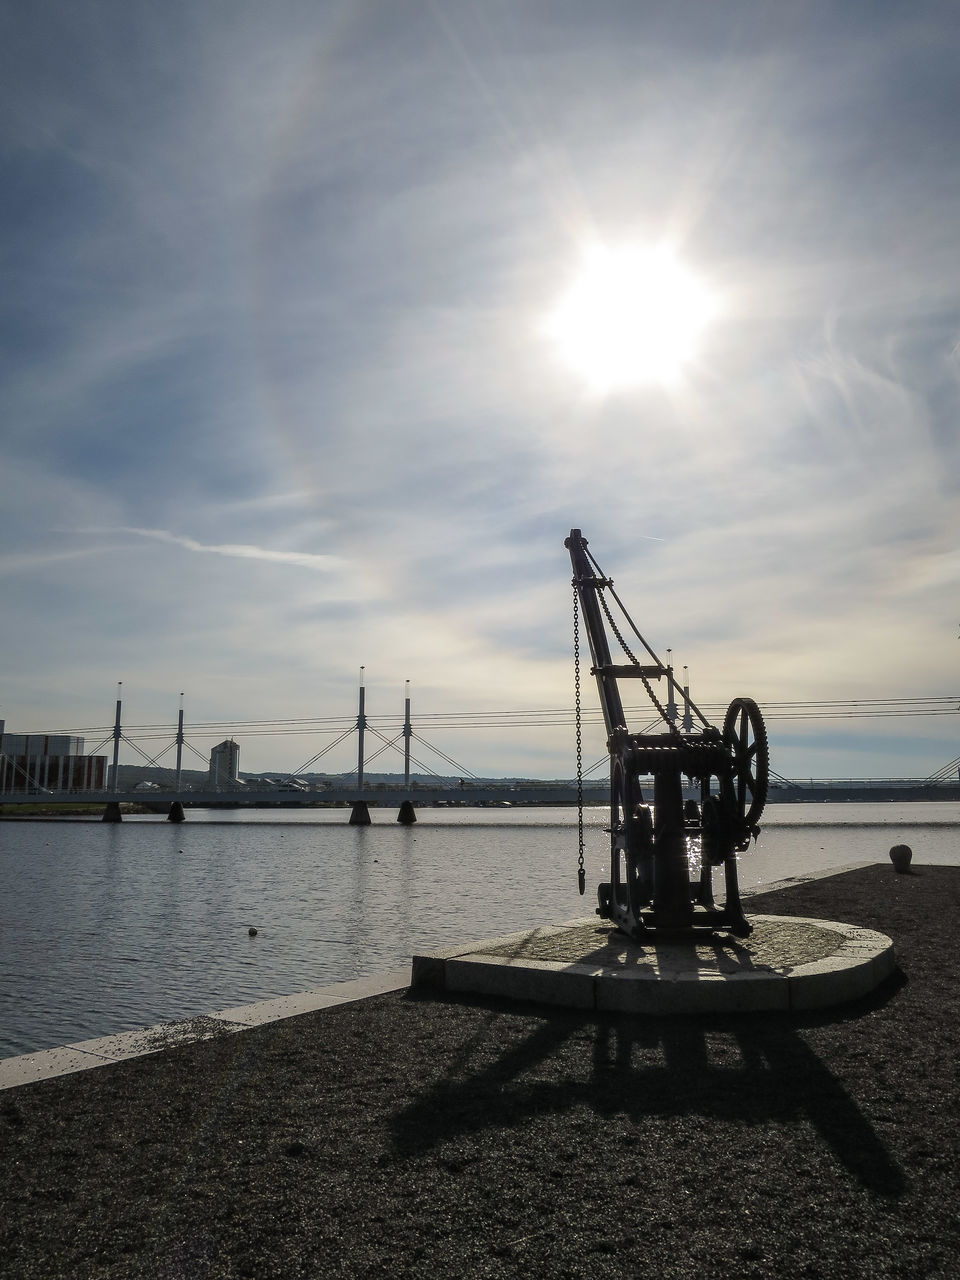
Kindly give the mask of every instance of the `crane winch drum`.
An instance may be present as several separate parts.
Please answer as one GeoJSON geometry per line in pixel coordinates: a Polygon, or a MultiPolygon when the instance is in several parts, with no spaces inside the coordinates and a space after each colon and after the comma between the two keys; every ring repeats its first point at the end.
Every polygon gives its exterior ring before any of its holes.
{"type": "MultiPolygon", "coordinates": [[[[640,634],[591,553],[579,529],[572,529],[566,542],[573,568],[578,744],[580,740],[580,615],[587,635],[606,731],[610,759],[611,839],[610,881],[598,885],[599,913],[631,937],[725,929],[740,937],[752,932],[743,912],[737,882],[737,856],[757,837],[768,786],[768,746],[763,718],[755,701],[741,697],[731,701],[721,729],[710,724],[675,679],[671,665],[664,664],[640,634]],[[631,732],[627,726],[619,684],[622,679],[639,679],[664,725],[662,732],[631,732]],[[610,608],[613,601],[649,661],[641,662],[631,651],[610,608]],[[712,869],[723,866],[725,887],[723,906],[714,903],[712,869]],[[639,779],[653,775],[653,812],[643,798],[639,779]],[[700,841],[700,875],[691,879],[689,852],[700,841]],[[699,784],[700,801],[683,799],[683,778],[699,784]],[[607,631],[616,639],[626,658],[621,664],[612,661],[607,631]],[[675,695],[684,697],[686,729],[676,725],[675,695]],[[666,709],[653,691],[652,682],[666,681],[666,709]]],[[[581,820],[581,893],[584,882],[581,820]]],[[[578,748],[578,780],[582,777],[578,748]]]]}

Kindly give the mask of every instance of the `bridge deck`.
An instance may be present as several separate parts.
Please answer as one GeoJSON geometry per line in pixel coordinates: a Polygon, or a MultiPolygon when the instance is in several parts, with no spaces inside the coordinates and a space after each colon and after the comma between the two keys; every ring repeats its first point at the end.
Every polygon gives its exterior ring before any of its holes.
{"type": "MultiPolygon", "coordinates": [[[[408,799],[420,806],[436,805],[535,804],[555,805],[576,804],[577,794],[575,787],[545,784],[528,787],[465,787],[461,789],[427,788],[386,790],[349,788],[307,792],[270,790],[258,791],[195,790],[191,791],[131,791],[8,793],[0,795],[0,806],[15,805],[139,804],[153,807],[169,805],[179,800],[185,807],[328,807],[354,804],[362,800],[371,806],[393,807],[408,799]]],[[[608,790],[604,787],[585,789],[584,796],[589,804],[605,803],[608,790]]]]}

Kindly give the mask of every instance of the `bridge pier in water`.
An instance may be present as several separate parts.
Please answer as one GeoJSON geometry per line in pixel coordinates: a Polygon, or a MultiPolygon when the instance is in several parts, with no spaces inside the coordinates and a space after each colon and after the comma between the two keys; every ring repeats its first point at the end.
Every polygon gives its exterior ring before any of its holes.
{"type": "Polygon", "coordinates": [[[185,821],[185,811],[182,803],[178,800],[172,802],[167,817],[167,822],[178,823],[185,821]]]}
{"type": "MultiPolygon", "coordinates": [[[[348,825],[371,825],[372,821],[367,801],[362,800],[353,801],[348,825]]],[[[408,799],[401,802],[396,821],[404,825],[411,825],[417,822],[417,815],[412,801],[408,799]]]]}
{"type": "Polygon", "coordinates": [[[101,821],[105,823],[121,823],[122,817],[119,802],[108,802],[105,807],[101,821]]]}

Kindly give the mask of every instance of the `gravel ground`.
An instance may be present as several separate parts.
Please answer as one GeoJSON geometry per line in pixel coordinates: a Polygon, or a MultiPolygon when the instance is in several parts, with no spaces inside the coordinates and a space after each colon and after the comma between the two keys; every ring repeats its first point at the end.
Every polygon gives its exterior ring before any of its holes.
{"type": "Polygon", "coordinates": [[[386,996],[0,1093],[0,1275],[7,1277],[301,1277],[408,1275],[463,1278],[516,1275],[697,1277],[960,1276],[957,920],[960,906],[960,869],[924,865],[901,877],[886,864],[751,898],[747,911],[822,917],[879,929],[895,941],[900,971],[869,999],[815,1014],[666,1018],[602,1017],[412,992],[386,996]]]}

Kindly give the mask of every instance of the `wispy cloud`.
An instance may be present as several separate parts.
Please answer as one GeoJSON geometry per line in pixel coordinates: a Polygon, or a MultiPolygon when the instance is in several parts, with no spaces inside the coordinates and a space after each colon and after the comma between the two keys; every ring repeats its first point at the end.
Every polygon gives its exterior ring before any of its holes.
{"type": "Polygon", "coordinates": [[[91,528],[74,530],[75,534],[114,535],[130,535],[180,547],[191,552],[283,564],[287,564],[317,572],[329,573],[343,569],[347,562],[339,556],[271,549],[249,544],[206,544],[188,536],[161,529],[151,529],[128,526],[109,528],[91,528]]]}

